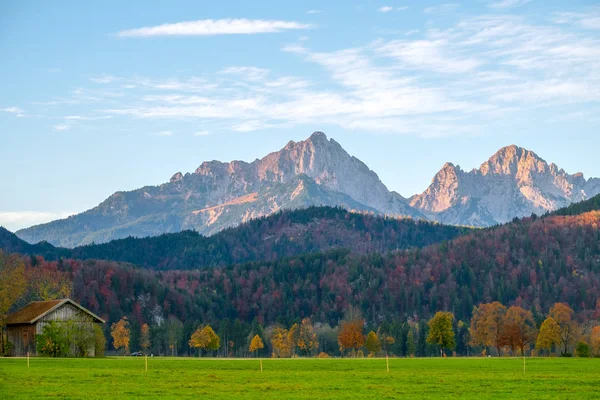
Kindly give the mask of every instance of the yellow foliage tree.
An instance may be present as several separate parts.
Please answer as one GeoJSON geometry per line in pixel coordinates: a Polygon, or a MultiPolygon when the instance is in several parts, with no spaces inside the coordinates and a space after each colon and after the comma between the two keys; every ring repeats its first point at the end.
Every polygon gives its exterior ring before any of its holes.
{"type": "Polygon", "coordinates": [[[273,356],[280,358],[291,357],[293,353],[293,342],[292,340],[294,331],[291,332],[284,328],[278,325],[274,330],[272,335],[271,342],[273,350],[273,356]]]}
{"type": "Polygon", "coordinates": [[[5,351],[3,332],[8,312],[14,303],[19,299],[26,289],[25,268],[24,264],[18,256],[14,255],[6,255],[0,250],[0,355],[4,355],[5,351]]]}
{"type": "Polygon", "coordinates": [[[113,345],[116,350],[123,348],[124,350],[124,354],[127,354],[129,351],[130,335],[129,322],[127,317],[123,317],[119,322],[111,324],[111,335],[113,338],[113,345]]]}
{"type": "Polygon", "coordinates": [[[257,357],[258,355],[258,351],[264,348],[264,344],[262,340],[258,334],[256,334],[252,339],[249,347],[249,351],[251,352],[255,352],[257,357]]]}
{"type": "Polygon", "coordinates": [[[572,319],[574,312],[569,306],[563,303],[555,303],[555,305],[550,309],[549,316],[553,318],[560,328],[560,342],[562,349],[561,348],[562,355],[566,355],[570,346],[574,345],[580,334],[579,325],[572,319]]]}
{"type": "Polygon", "coordinates": [[[367,337],[366,341],[365,346],[369,352],[369,356],[373,357],[375,354],[381,350],[381,343],[377,335],[374,331],[370,331],[367,337]]]}
{"type": "Polygon", "coordinates": [[[546,350],[551,351],[552,347],[560,344],[561,338],[560,327],[554,318],[549,317],[542,323],[536,342],[536,350],[546,350]]]}
{"type": "Polygon", "coordinates": [[[310,354],[316,352],[318,348],[319,343],[317,339],[317,335],[312,324],[311,320],[308,318],[304,318],[301,323],[298,329],[297,342],[298,348],[306,354],[310,354]]]}
{"type": "Polygon", "coordinates": [[[220,346],[220,339],[213,330],[209,324],[203,328],[199,327],[192,335],[189,341],[189,346],[194,348],[198,348],[200,352],[200,355],[202,355],[202,350],[218,350],[220,346]]]}

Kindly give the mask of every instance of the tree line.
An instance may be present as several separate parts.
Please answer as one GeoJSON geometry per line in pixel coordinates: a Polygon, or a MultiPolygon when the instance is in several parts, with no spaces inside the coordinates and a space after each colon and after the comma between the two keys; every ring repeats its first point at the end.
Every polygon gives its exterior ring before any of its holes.
{"type": "Polygon", "coordinates": [[[210,324],[201,324],[194,328],[187,341],[182,322],[172,320],[166,328],[167,336],[161,351],[160,337],[155,331],[160,331],[162,326],[141,324],[138,338],[133,348],[131,339],[134,334],[126,316],[111,326],[114,350],[119,354],[129,354],[131,349],[146,353],[176,356],[245,356],[282,358],[299,357],[359,357],[396,356],[412,357],[437,355],[442,356],[536,356],[551,355],[587,357],[600,357],[600,323],[580,325],[573,318],[573,310],[565,303],[555,303],[543,320],[536,321],[532,312],[515,305],[507,307],[496,301],[475,306],[470,321],[456,321],[453,312],[439,311],[426,322],[406,321],[399,331],[397,321],[376,326],[367,323],[358,309],[349,309],[338,326],[334,327],[313,322],[309,317],[289,326],[278,324],[265,327],[255,322],[241,343],[245,350],[242,354],[234,352],[235,342],[231,339],[222,341],[229,333],[218,328],[218,334],[210,324]],[[180,352],[178,347],[187,347],[187,351],[180,352]]]}

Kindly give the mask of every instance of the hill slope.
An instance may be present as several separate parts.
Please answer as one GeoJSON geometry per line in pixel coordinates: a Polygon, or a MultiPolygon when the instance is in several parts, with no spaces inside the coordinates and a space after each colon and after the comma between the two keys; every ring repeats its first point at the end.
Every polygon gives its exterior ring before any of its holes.
{"type": "Polygon", "coordinates": [[[470,230],[409,219],[395,219],[366,214],[353,213],[341,208],[312,207],[295,211],[285,210],[269,216],[251,220],[237,227],[224,230],[210,237],[203,236],[193,231],[186,231],[145,238],[128,238],[115,240],[104,244],[90,245],[69,249],[54,248],[47,243],[42,246],[28,244],[10,233],[0,234],[0,241],[12,244],[4,249],[10,252],[42,255],[50,259],[65,257],[80,259],[100,259],[129,262],[150,269],[194,269],[253,261],[266,261],[313,252],[319,252],[339,248],[345,248],[357,253],[386,252],[393,250],[424,246],[454,238],[470,230]]]}

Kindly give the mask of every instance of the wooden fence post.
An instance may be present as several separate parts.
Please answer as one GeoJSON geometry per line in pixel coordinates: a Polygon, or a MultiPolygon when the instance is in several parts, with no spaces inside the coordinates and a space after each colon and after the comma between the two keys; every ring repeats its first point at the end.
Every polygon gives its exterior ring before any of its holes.
{"type": "Polygon", "coordinates": [[[386,355],[386,368],[388,374],[389,372],[389,358],[387,354],[386,355]]]}
{"type": "Polygon", "coordinates": [[[260,359],[260,371],[262,374],[263,370],[262,359],[260,359]]]}

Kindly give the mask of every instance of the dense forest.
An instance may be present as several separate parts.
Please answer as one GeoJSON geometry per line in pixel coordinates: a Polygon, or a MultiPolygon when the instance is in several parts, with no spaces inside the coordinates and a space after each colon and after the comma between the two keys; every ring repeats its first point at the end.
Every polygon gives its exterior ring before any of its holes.
{"type": "MultiPolygon", "coordinates": [[[[144,322],[155,328],[151,332],[161,332],[163,324],[181,324],[186,335],[200,324],[212,324],[221,336],[239,344],[228,350],[235,354],[246,351],[247,337],[260,326],[291,325],[307,317],[320,326],[336,327],[351,308],[359,311],[369,326],[392,326],[406,333],[407,326],[421,323],[440,310],[451,311],[456,318],[455,323],[467,324],[476,305],[496,301],[530,310],[539,326],[545,313],[558,301],[573,307],[577,321],[584,325],[600,319],[600,211],[591,211],[576,215],[550,215],[517,219],[510,224],[479,230],[429,246],[378,252],[368,247],[370,242],[385,247],[392,243],[423,244],[421,235],[433,232],[440,226],[351,214],[335,209],[310,209],[305,212],[286,212],[250,223],[222,234],[225,239],[234,232],[248,248],[260,248],[261,241],[250,233],[260,231],[263,237],[279,231],[279,238],[287,237],[288,249],[299,241],[303,245],[295,251],[311,251],[309,244],[316,244],[318,249],[335,247],[334,243],[351,243],[354,251],[342,248],[283,257],[270,246],[272,260],[241,263],[190,270],[173,270],[169,268],[183,261],[169,261],[155,270],[117,261],[82,260],[62,257],[56,260],[47,260],[40,256],[21,256],[28,269],[34,271],[55,271],[67,276],[72,285],[72,297],[108,321],[107,327],[124,316],[129,318],[134,333],[144,322]],[[306,225],[320,227],[309,229],[310,234],[301,234],[306,225]],[[313,213],[326,213],[329,218],[319,219],[313,213]],[[339,238],[334,234],[344,225],[339,238]]],[[[140,243],[147,247],[132,254],[152,253],[153,246],[168,238],[203,240],[192,232],[158,238],[117,241],[116,249],[127,248],[126,244],[140,243]]],[[[188,352],[186,343],[180,343],[178,351],[188,352]]],[[[594,200],[579,206],[587,210],[594,200]]],[[[251,256],[237,254],[240,260],[251,256]]],[[[101,247],[110,250],[111,243],[101,247]]]]}
{"type": "Polygon", "coordinates": [[[342,208],[320,207],[311,207],[292,211],[285,210],[270,216],[252,220],[237,227],[228,229],[207,238],[193,231],[166,234],[156,237],[119,239],[103,244],[82,246],[74,249],[55,248],[47,243],[31,245],[12,236],[8,231],[0,232],[0,243],[5,251],[41,255],[50,260],[55,260],[61,257],[79,259],[100,259],[129,262],[145,268],[157,270],[189,270],[254,261],[269,261],[291,256],[340,248],[346,248],[358,253],[386,252],[391,250],[421,247],[451,239],[470,231],[470,229],[408,219],[389,218],[370,214],[350,212],[342,208]]]}

